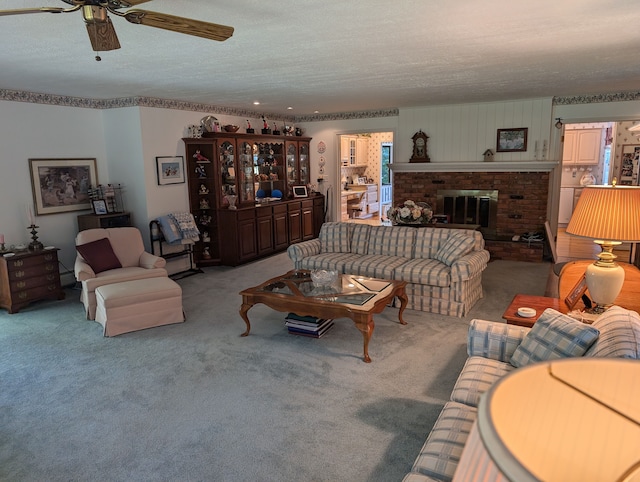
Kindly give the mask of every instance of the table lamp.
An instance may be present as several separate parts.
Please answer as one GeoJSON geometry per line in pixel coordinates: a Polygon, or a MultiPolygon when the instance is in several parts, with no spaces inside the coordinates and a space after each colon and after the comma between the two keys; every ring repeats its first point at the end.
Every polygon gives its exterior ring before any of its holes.
{"type": "Polygon", "coordinates": [[[594,239],[594,243],[600,244],[602,252],[598,254],[598,260],[587,268],[585,275],[587,288],[596,305],[592,311],[601,313],[614,303],[624,283],[624,269],[615,262],[616,257],[613,253],[613,248],[623,242],[640,243],[640,187],[624,186],[616,186],[615,181],[613,185],[584,187],[566,230],[567,234],[594,239]]]}
{"type": "Polygon", "coordinates": [[[482,396],[478,409],[477,421],[472,428],[452,482],[502,481],[521,482],[565,482],[640,481],[640,407],[637,402],[640,397],[640,364],[637,360],[579,357],[533,364],[515,371],[502,378],[482,396]]]}

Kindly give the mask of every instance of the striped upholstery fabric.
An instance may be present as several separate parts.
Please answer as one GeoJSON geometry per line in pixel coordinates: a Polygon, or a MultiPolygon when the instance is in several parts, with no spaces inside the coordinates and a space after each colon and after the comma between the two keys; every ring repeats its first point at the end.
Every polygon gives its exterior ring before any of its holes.
{"type": "Polygon", "coordinates": [[[451,266],[451,277],[453,282],[458,281],[468,280],[477,276],[485,269],[487,264],[490,260],[490,256],[489,252],[485,250],[474,251],[455,261],[451,266]]]}
{"type": "Polygon", "coordinates": [[[433,259],[442,244],[449,236],[449,230],[445,228],[411,228],[417,230],[413,258],[433,259]]]}
{"type": "Polygon", "coordinates": [[[435,478],[442,481],[451,481],[460,458],[465,444],[477,415],[477,409],[456,402],[450,401],[445,404],[428,437],[413,465],[412,471],[435,478]]]}
{"type": "Polygon", "coordinates": [[[391,229],[387,226],[372,226],[369,232],[368,255],[374,255],[393,256],[402,257],[408,259],[412,258],[416,233],[417,228],[405,227],[395,227],[391,229]]]}
{"type": "Polygon", "coordinates": [[[439,482],[439,480],[430,477],[425,475],[414,472],[409,472],[411,473],[406,474],[402,481],[403,482],[439,482]]]}
{"type": "Polygon", "coordinates": [[[522,367],[536,362],[568,357],[581,356],[586,352],[599,336],[599,330],[569,317],[553,309],[547,308],[538,319],[512,356],[510,362],[514,367],[522,367]]]}
{"type": "Polygon", "coordinates": [[[440,248],[434,256],[434,259],[442,262],[448,266],[450,266],[457,260],[473,250],[474,239],[462,233],[455,233],[449,236],[445,242],[441,244],[440,248]]]}
{"type": "Polygon", "coordinates": [[[473,356],[468,358],[457,380],[451,395],[451,400],[475,407],[479,404],[480,396],[485,392],[499,379],[515,369],[511,364],[479,356],[473,356]]]}
{"type": "Polygon", "coordinates": [[[319,235],[319,239],[321,244],[321,253],[347,253],[351,252],[351,245],[350,241],[351,237],[351,226],[349,223],[329,222],[322,225],[319,235]]]}
{"type": "Polygon", "coordinates": [[[336,270],[342,274],[344,271],[344,265],[346,261],[357,256],[349,253],[326,253],[324,254],[320,254],[307,257],[300,261],[299,266],[296,264],[296,269],[319,269],[336,270]]]}
{"type": "Polygon", "coordinates": [[[531,329],[497,322],[476,319],[472,319],[470,323],[468,334],[467,347],[467,352],[470,357],[477,356],[508,363],[516,349],[531,329]]]}
{"type": "Polygon", "coordinates": [[[365,255],[368,254],[369,235],[371,226],[362,224],[352,224],[353,228],[352,241],[352,247],[351,252],[355,254],[365,255]]]}
{"type": "Polygon", "coordinates": [[[587,352],[584,356],[605,357],[610,357],[640,359],[640,315],[634,311],[627,310],[617,306],[613,306],[600,316],[591,326],[601,332],[597,340],[587,352]]]}
{"type": "Polygon", "coordinates": [[[321,250],[321,243],[319,238],[303,243],[299,243],[290,245],[287,250],[288,257],[294,262],[294,269],[301,269],[303,260],[308,257],[319,254],[321,250]]]}
{"type": "Polygon", "coordinates": [[[344,261],[343,269],[345,273],[383,279],[398,279],[394,274],[397,268],[407,262],[405,258],[391,256],[371,255],[352,255],[352,257],[344,261]]]}
{"type": "Polygon", "coordinates": [[[412,283],[443,287],[449,287],[451,283],[450,268],[438,261],[431,259],[412,259],[407,261],[402,265],[398,267],[394,278],[412,283]]]}

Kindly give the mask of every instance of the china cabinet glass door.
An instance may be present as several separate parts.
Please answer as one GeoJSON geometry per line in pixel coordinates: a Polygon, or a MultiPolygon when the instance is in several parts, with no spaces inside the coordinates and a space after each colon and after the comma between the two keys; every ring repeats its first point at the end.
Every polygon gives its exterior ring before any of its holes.
{"type": "Polygon", "coordinates": [[[235,205],[237,198],[236,182],[235,159],[235,143],[231,140],[220,140],[219,145],[219,162],[221,177],[220,206],[235,205]]]}
{"type": "Polygon", "coordinates": [[[309,148],[309,144],[305,142],[301,142],[299,148],[299,180],[300,184],[305,185],[310,184],[310,163],[309,148]]]}
{"type": "Polygon", "coordinates": [[[239,177],[239,189],[240,203],[253,203],[255,200],[255,193],[256,189],[254,181],[253,162],[253,149],[251,143],[244,141],[240,141],[239,148],[239,162],[238,169],[240,170],[239,177]]]}
{"type": "Polygon", "coordinates": [[[287,144],[286,151],[286,165],[287,181],[289,186],[295,185],[299,183],[298,176],[298,168],[297,164],[298,152],[296,143],[291,142],[287,144]]]}
{"type": "Polygon", "coordinates": [[[282,143],[255,143],[253,146],[254,168],[254,175],[256,180],[257,188],[255,195],[258,198],[274,197],[281,198],[287,194],[285,191],[286,184],[283,166],[284,160],[284,147],[282,143]]]}

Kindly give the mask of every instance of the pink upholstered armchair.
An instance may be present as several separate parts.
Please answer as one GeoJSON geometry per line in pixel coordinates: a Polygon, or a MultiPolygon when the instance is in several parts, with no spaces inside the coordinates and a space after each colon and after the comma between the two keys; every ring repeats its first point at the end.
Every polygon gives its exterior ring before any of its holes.
{"type": "Polygon", "coordinates": [[[166,260],[145,251],[140,231],[134,227],[117,227],[119,228],[91,229],[79,232],[75,241],[78,252],[74,267],[75,277],[82,285],[81,302],[85,305],[87,319],[94,320],[96,313],[96,300],[95,289],[100,286],[126,281],[158,277],[167,277],[168,273],[165,268],[166,260]]]}

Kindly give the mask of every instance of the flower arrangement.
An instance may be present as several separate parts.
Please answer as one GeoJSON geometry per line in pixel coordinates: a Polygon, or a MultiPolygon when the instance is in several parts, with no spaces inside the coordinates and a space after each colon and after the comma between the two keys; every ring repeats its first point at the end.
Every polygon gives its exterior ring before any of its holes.
{"type": "Polygon", "coordinates": [[[387,212],[387,217],[391,220],[393,224],[429,224],[431,220],[433,213],[431,206],[426,203],[420,202],[417,203],[411,200],[407,200],[402,205],[390,208],[387,212]]]}

